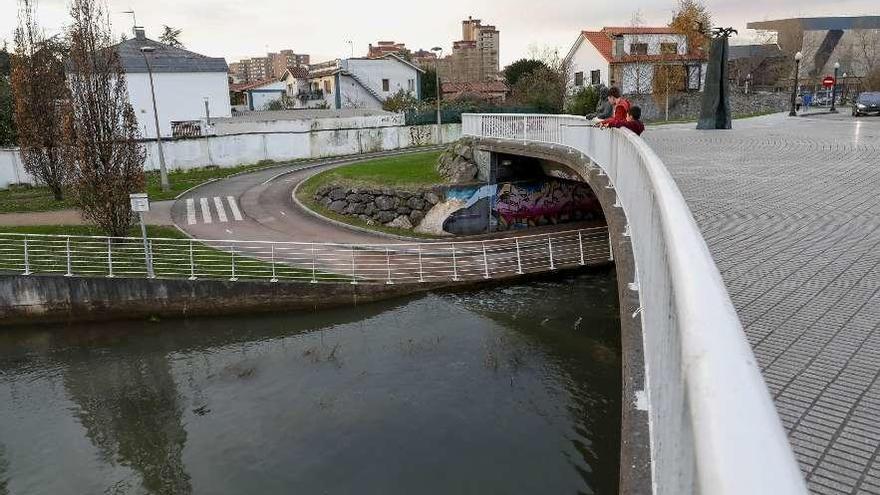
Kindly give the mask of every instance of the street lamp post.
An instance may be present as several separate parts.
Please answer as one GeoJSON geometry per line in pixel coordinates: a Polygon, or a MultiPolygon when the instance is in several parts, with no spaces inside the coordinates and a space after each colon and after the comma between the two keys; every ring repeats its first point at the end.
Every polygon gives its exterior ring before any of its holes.
{"type": "Polygon", "coordinates": [[[799,68],[800,62],[803,57],[803,55],[800,51],[795,54],[795,68],[793,80],[793,84],[790,103],[790,111],[789,116],[793,117],[797,117],[796,106],[796,102],[799,78],[799,68]]]}
{"type": "Polygon", "coordinates": [[[752,74],[748,73],[746,77],[745,88],[745,94],[749,94],[750,87],[752,78],[752,74]]]}
{"type": "Polygon", "coordinates": [[[431,50],[437,54],[437,62],[435,66],[436,101],[436,117],[438,137],[438,143],[439,145],[442,121],[441,106],[441,99],[442,93],[439,73],[440,69],[440,61],[442,57],[442,47],[435,47],[431,50]]]}
{"type": "Polygon", "coordinates": [[[150,84],[156,135],[156,141],[158,149],[158,153],[160,166],[160,178],[161,190],[166,192],[170,190],[170,183],[169,183],[161,137],[154,86],[153,76],[151,66],[147,55],[154,52],[155,48],[151,46],[144,46],[140,48],[147,67],[150,84]]]}
{"type": "Polygon", "coordinates": [[[836,62],[834,65],[834,83],[832,87],[831,106],[830,113],[837,113],[836,104],[837,88],[837,84],[838,72],[840,68],[840,63],[836,62]]]}

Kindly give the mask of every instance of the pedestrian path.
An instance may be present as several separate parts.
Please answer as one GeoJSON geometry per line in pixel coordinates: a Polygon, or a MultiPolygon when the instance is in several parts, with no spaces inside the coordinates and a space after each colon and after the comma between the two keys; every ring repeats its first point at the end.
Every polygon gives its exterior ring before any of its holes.
{"type": "Polygon", "coordinates": [[[215,218],[217,223],[242,222],[244,218],[239,207],[237,199],[232,195],[223,197],[219,196],[210,197],[192,198],[186,198],[186,219],[188,225],[195,225],[201,223],[206,225],[215,223],[215,218]]]}

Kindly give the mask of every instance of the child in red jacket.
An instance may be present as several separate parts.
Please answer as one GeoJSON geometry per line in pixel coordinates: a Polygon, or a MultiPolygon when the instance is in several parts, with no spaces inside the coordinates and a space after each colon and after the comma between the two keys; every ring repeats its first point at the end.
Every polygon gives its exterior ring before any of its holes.
{"type": "MultiPolygon", "coordinates": [[[[614,110],[611,118],[603,120],[600,124],[610,126],[611,123],[621,123],[626,121],[627,115],[630,108],[630,102],[626,99],[622,97],[619,88],[615,87],[611,87],[608,92],[608,102],[612,105],[614,110]]],[[[618,124],[613,127],[620,127],[618,124]]]]}
{"type": "Polygon", "coordinates": [[[627,113],[626,119],[622,121],[614,120],[602,124],[602,127],[623,128],[629,129],[637,135],[641,135],[645,128],[644,124],[640,121],[641,113],[640,107],[636,106],[632,106],[627,113]]]}

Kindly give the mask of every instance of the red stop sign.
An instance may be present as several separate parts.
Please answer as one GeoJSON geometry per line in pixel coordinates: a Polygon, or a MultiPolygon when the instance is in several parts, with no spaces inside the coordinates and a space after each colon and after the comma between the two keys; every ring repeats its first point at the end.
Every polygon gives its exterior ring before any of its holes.
{"type": "Polygon", "coordinates": [[[827,76],[823,79],[822,83],[824,87],[829,88],[833,87],[835,84],[835,78],[831,76],[827,76]]]}

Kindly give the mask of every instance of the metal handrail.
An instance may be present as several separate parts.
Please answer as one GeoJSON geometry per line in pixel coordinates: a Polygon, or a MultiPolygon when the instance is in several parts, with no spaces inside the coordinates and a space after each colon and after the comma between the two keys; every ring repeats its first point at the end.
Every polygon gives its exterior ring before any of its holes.
{"type": "Polygon", "coordinates": [[[53,274],[68,276],[140,277],[214,279],[283,282],[307,281],[313,283],[401,283],[456,282],[512,276],[568,268],[609,261],[611,254],[606,228],[584,229],[487,240],[383,244],[354,244],[154,238],[115,237],[4,233],[0,233],[0,272],[28,275],[53,274]]]}
{"type": "Polygon", "coordinates": [[[781,423],[720,274],[685,201],[665,165],[643,140],[627,130],[589,128],[582,116],[544,116],[540,118],[502,115],[471,114],[463,116],[463,135],[529,144],[536,143],[560,147],[560,153],[578,153],[587,168],[597,167],[608,179],[627,218],[626,234],[633,248],[636,279],[630,286],[638,290],[644,343],[654,494],[706,493],[719,494],[806,494],[804,482],[781,423]]]}

